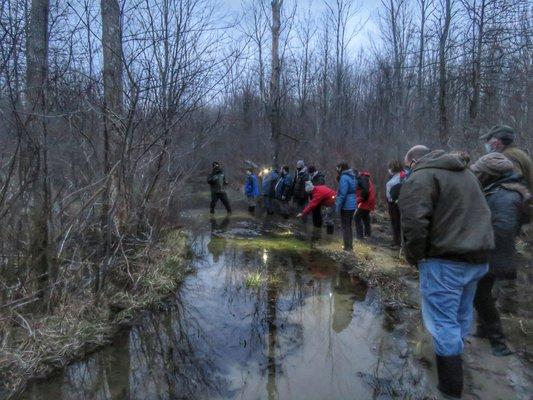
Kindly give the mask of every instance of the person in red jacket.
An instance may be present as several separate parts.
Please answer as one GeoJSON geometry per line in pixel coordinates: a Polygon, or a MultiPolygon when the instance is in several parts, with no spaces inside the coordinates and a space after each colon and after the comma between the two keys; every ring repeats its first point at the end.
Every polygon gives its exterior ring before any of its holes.
{"type": "Polygon", "coordinates": [[[371,237],[371,222],[370,213],[375,210],[376,204],[376,193],[374,184],[370,178],[369,172],[359,172],[358,177],[358,186],[356,190],[357,204],[357,210],[354,217],[355,221],[356,231],[358,239],[362,239],[365,237],[371,237]]]}
{"type": "Polygon", "coordinates": [[[325,223],[328,234],[332,234],[334,230],[334,217],[335,209],[336,191],[324,185],[315,185],[310,181],[305,182],[305,191],[309,194],[311,194],[311,201],[306,206],[301,213],[297,215],[297,218],[301,218],[313,212],[316,208],[320,207],[322,210],[324,223],[325,223]]]}

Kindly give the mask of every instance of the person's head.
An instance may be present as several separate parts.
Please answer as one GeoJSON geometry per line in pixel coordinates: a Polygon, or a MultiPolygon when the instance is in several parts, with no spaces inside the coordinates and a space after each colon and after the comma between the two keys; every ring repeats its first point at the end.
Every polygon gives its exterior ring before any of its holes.
{"type": "Polygon", "coordinates": [[[413,147],[406,153],[404,160],[404,163],[406,167],[413,168],[420,159],[431,152],[431,150],[427,147],[423,145],[417,145],[413,147]]]}
{"type": "Polygon", "coordinates": [[[312,193],[314,188],[314,186],[312,182],[310,181],[306,181],[305,184],[305,189],[306,193],[312,193]]]}
{"type": "Polygon", "coordinates": [[[402,162],[398,160],[393,160],[388,163],[388,171],[390,175],[393,175],[400,172],[404,169],[404,166],[402,162]]]}
{"type": "Polygon", "coordinates": [[[507,125],[496,125],[490,129],[487,133],[481,136],[480,139],[485,140],[484,148],[487,153],[496,152],[502,152],[505,148],[513,143],[515,136],[515,132],[513,128],[507,125]]]}
{"type": "Polygon", "coordinates": [[[351,169],[350,168],[347,162],[340,162],[336,167],[337,172],[340,174],[345,171],[349,169],[351,169]]]}
{"type": "Polygon", "coordinates": [[[289,167],[288,165],[284,165],[281,170],[281,174],[284,175],[288,174],[290,171],[289,167]]]}
{"type": "Polygon", "coordinates": [[[308,167],[308,172],[311,174],[315,174],[313,173],[317,172],[317,170],[315,166],[313,165],[312,165],[308,167]]]}
{"type": "Polygon", "coordinates": [[[246,170],[246,174],[248,175],[252,175],[254,173],[254,169],[250,167],[251,168],[247,168],[246,170]]]}
{"type": "Polygon", "coordinates": [[[513,173],[514,164],[510,160],[501,153],[493,152],[482,157],[471,166],[471,169],[484,187],[500,179],[513,173]]]}
{"type": "Polygon", "coordinates": [[[219,162],[216,161],[212,163],[212,169],[215,170],[220,170],[221,168],[221,166],[219,162]]]}
{"type": "Polygon", "coordinates": [[[305,164],[303,160],[298,160],[296,164],[296,169],[299,171],[305,167],[305,164]]]}

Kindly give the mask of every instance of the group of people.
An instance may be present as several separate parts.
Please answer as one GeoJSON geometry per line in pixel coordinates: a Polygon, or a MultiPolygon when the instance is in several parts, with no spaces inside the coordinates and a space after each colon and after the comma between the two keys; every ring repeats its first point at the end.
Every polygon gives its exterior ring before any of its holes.
{"type": "MultiPolygon", "coordinates": [[[[492,291],[497,280],[516,278],[516,255],[515,242],[523,224],[528,223],[532,218],[531,194],[533,183],[533,163],[529,155],[512,144],[516,134],[511,127],[500,124],[482,136],[487,154],[472,164],[467,153],[436,150],[420,145],[411,148],[403,160],[388,163],[390,178],[385,186],[394,244],[402,247],[405,259],[419,270],[423,323],[433,337],[440,391],[450,398],[461,398],[463,387],[462,354],[466,337],[470,335],[474,307],[477,312],[477,337],[488,338],[495,356],[505,356],[512,353],[506,342],[501,321],[492,291]]],[[[337,165],[337,191],[326,185],[325,175],[313,166],[306,167],[304,161],[297,161],[295,174],[290,174],[289,165],[280,169],[272,168],[263,175],[260,188],[258,178],[251,168],[246,171],[245,191],[250,211],[254,212],[257,200],[261,197],[267,214],[278,213],[287,218],[291,211],[290,201],[297,217],[304,219],[311,214],[315,227],[326,225],[328,233],[333,233],[335,213],[340,217],[344,250],[351,251],[353,247],[353,224],[355,220],[357,238],[371,237],[370,214],[376,207],[376,190],[368,172],[356,172],[344,161],[337,165]]],[[[227,181],[218,163],[214,163],[212,172],[208,179],[212,190],[211,213],[220,198],[229,213],[231,208],[223,188],[227,181]]]]}
{"type": "MultiPolygon", "coordinates": [[[[295,174],[290,174],[290,167],[286,165],[279,170],[275,168],[265,171],[262,177],[260,189],[258,178],[253,168],[247,168],[244,186],[244,193],[247,199],[249,212],[254,212],[259,197],[268,215],[277,213],[287,219],[292,214],[306,222],[310,214],[314,225],[317,229],[325,225],[329,234],[334,233],[334,225],[335,213],[340,216],[343,238],[344,250],[349,251],[353,250],[353,226],[355,221],[356,236],[360,239],[371,236],[371,220],[370,213],[376,208],[376,193],[374,184],[370,178],[370,174],[366,171],[360,172],[354,171],[345,161],[336,165],[338,189],[335,190],[326,185],[326,175],[313,166],[306,167],[304,160],[300,160],[296,164],[295,174]]],[[[211,212],[214,212],[214,206],[220,198],[227,210],[231,212],[226,193],[220,193],[220,182],[227,182],[219,164],[213,163],[214,169],[208,180],[211,184],[212,192],[211,212]]]]}
{"type": "MultiPolygon", "coordinates": [[[[392,192],[388,198],[389,203],[394,203],[398,208],[390,213],[400,213],[402,246],[407,261],[418,268],[419,274],[423,323],[433,337],[440,391],[449,398],[461,398],[463,387],[462,354],[466,337],[470,336],[474,307],[477,313],[477,329],[474,336],[488,339],[494,356],[506,356],[512,353],[507,344],[492,290],[496,280],[515,280],[517,275],[517,257],[515,242],[523,224],[530,222],[532,217],[531,196],[533,173],[533,162],[525,152],[513,145],[515,133],[510,126],[495,126],[483,137],[487,154],[472,164],[468,155],[462,152],[431,151],[427,146],[414,146],[405,156],[406,171],[396,201],[392,192]]],[[[395,179],[401,181],[403,177],[399,176],[395,179]]]]}

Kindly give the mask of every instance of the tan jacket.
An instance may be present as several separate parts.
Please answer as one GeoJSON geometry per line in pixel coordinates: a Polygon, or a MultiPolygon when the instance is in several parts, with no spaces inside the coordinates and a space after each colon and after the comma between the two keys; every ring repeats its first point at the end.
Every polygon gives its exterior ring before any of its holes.
{"type": "Polygon", "coordinates": [[[520,173],[524,180],[524,182],[527,186],[529,191],[532,192],[533,190],[533,162],[530,156],[525,152],[519,148],[515,146],[508,146],[502,153],[514,163],[516,172],[520,173]]]}

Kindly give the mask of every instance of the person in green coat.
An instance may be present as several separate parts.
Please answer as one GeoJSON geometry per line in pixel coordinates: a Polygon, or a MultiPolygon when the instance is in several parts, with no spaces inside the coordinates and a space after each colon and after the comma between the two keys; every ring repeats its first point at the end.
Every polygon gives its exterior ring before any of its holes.
{"type": "Polygon", "coordinates": [[[228,185],[226,177],[223,171],[219,162],[213,162],[212,166],[212,170],[207,179],[207,183],[210,185],[211,193],[210,213],[214,215],[215,207],[219,199],[221,201],[226,209],[227,213],[231,213],[232,212],[228,197],[224,187],[228,185]]]}

